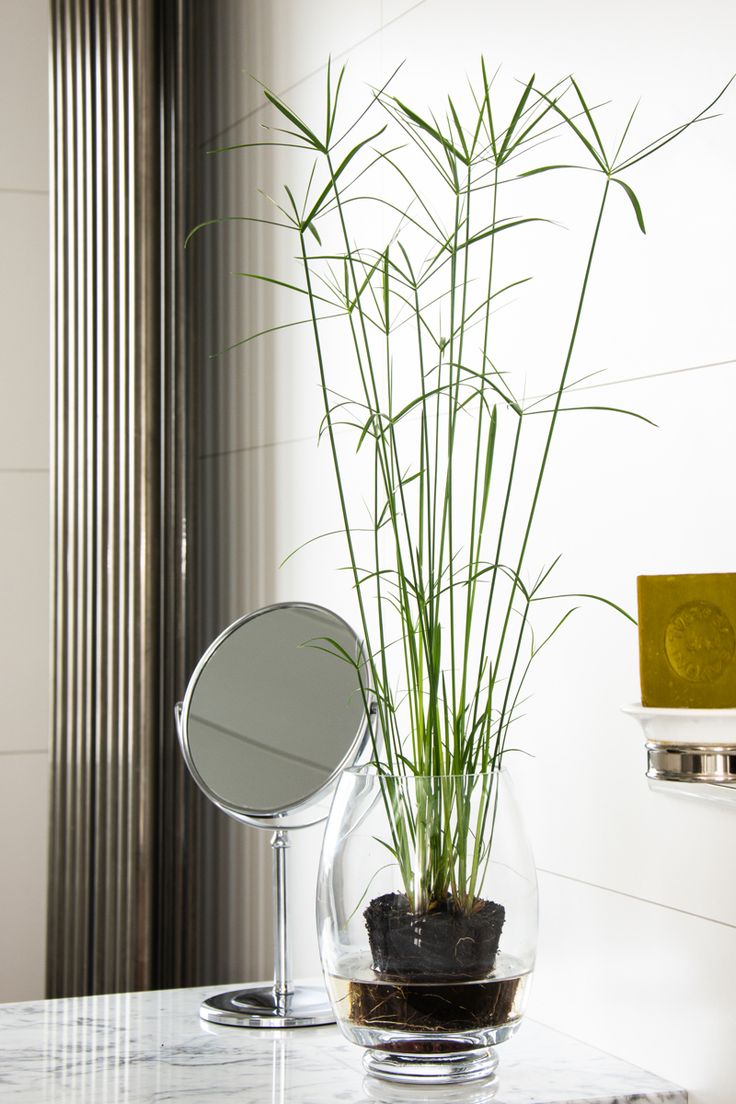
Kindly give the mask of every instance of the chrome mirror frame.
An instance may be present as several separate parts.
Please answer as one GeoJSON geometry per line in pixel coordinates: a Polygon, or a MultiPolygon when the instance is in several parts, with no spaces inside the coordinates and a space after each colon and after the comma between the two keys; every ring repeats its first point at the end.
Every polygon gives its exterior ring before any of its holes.
{"type": "Polygon", "coordinates": [[[327,818],[335,786],[340,773],[347,767],[359,764],[372,743],[368,716],[364,713],[362,723],[344,756],[323,785],[290,806],[269,810],[252,810],[227,802],[214,792],[198,771],[189,749],[188,726],[192,700],[199,680],[211,658],[226,641],[244,625],[276,611],[294,609],[327,615],[337,621],[356,642],[356,654],[363,655],[363,643],[348,623],[326,607],[306,602],[286,602],[269,605],[243,616],[227,627],[209,646],[199,661],[189,681],[183,702],[176,705],[176,720],[180,746],[187,766],[198,787],[219,808],[238,821],[262,829],[288,829],[308,827],[319,823],[327,818]]]}

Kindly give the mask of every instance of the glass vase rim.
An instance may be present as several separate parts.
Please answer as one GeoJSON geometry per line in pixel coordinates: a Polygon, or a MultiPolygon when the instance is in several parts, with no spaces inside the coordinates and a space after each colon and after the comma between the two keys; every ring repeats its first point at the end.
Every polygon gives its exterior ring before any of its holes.
{"type": "Polygon", "coordinates": [[[345,768],[342,773],[358,777],[368,777],[390,781],[416,782],[423,780],[454,780],[464,778],[480,779],[485,777],[491,779],[502,775],[507,779],[510,775],[509,767],[499,766],[483,771],[430,774],[418,773],[420,774],[379,772],[373,763],[367,763],[345,768]]]}

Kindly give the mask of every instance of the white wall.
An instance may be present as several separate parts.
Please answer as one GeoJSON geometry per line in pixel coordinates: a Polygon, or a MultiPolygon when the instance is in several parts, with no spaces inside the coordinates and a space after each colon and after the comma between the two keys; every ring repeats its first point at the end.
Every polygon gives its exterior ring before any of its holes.
{"type": "MultiPolygon", "coordinates": [[[[736,889],[730,856],[736,841],[736,810],[654,795],[646,787],[642,741],[618,707],[638,696],[636,630],[601,606],[583,608],[538,668],[520,739],[535,758],[515,764],[540,870],[542,935],[531,1015],[687,1086],[694,1104],[729,1104],[736,1081],[736,1053],[731,1042],[736,984],[736,889]]],[[[579,422],[556,443],[540,515],[535,552],[547,562],[561,550],[560,589],[602,593],[633,610],[637,573],[736,570],[733,490],[736,329],[733,310],[736,215],[732,197],[736,152],[736,94],[723,101],[724,118],[702,126],[630,177],[644,204],[649,234],[641,238],[622,195],[605,229],[574,374],[605,369],[604,387],[586,394],[598,403],[633,406],[658,422],[658,431],[603,415],[579,422]]],[[[438,85],[457,90],[483,50],[492,66],[524,79],[534,70],[544,79],[573,71],[595,102],[612,99],[620,121],[641,95],[640,126],[645,141],[704,105],[734,71],[736,10],[727,0],[583,3],[578,0],[521,0],[509,5],[468,0],[315,5],[285,2],[227,6],[235,26],[229,45],[222,133],[229,143],[245,139],[258,116],[249,70],[309,108],[320,97],[326,54],[350,59],[353,82],[376,81],[406,57],[400,88],[418,105],[435,102],[438,85]]],[[[310,368],[305,338],[246,347],[215,364],[210,399],[212,436],[201,464],[221,496],[208,516],[219,533],[217,621],[269,601],[304,597],[354,617],[347,579],[333,570],[340,552],[318,544],[277,571],[283,555],[334,521],[328,457],[314,447],[316,392],[303,384],[310,368]]],[[[269,298],[246,296],[231,282],[216,343],[234,342],[273,316],[269,298]]],[[[243,185],[273,174],[263,154],[221,170],[221,213],[249,209],[243,185]]],[[[222,271],[268,264],[274,259],[264,235],[241,230],[222,233],[222,271]]],[[[317,842],[301,840],[294,887],[310,895],[317,842]]],[[[298,926],[296,964],[304,974],[317,968],[313,936],[298,926]]],[[[573,250],[559,262],[561,293],[579,275],[580,256],[573,250]]],[[[562,208],[577,206],[577,185],[569,177],[556,193],[562,208]]],[[[570,315],[570,296],[560,299],[562,325],[570,315]]],[[[553,344],[535,350],[547,364],[553,344]]]]}
{"type": "Polygon", "coordinates": [[[48,3],[44,0],[0,0],[0,367],[0,685],[0,1002],[39,998],[44,994],[46,899],[46,838],[48,817],[49,549],[49,366],[48,3]]]}

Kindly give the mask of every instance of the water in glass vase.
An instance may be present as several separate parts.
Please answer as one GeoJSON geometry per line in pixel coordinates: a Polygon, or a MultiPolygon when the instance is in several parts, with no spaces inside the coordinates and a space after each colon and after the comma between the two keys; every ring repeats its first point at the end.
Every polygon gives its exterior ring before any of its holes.
{"type": "Polygon", "coordinates": [[[530,972],[510,956],[499,954],[492,975],[477,980],[439,979],[406,980],[382,977],[369,967],[347,969],[340,975],[327,975],[327,982],[333,1004],[344,1033],[360,1045],[427,1054],[447,1054],[474,1047],[495,1045],[514,1034],[524,1010],[527,985],[530,972]]]}

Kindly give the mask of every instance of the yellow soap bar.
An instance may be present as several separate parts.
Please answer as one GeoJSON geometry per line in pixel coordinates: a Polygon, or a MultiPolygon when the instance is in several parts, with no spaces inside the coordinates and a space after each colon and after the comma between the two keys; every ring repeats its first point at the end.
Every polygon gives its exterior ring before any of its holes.
{"type": "Polygon", "coordinates": [[[736,573],[639,576],[637,580],[638,597],[641,692],[643,706],[693,708],[736,708],[736,573]]]}

